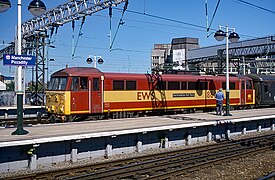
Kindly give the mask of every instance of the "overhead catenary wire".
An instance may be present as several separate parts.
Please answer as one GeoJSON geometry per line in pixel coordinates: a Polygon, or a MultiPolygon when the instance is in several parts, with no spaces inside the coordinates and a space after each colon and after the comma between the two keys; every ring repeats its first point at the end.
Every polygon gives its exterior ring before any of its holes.
{"type": "Polygon", "coordinates": [[[125,2],[122,14],[117,27],[116,31],[114,35],[114,37],[110,45],[110,52],[112,49],[112,47],[116,38],[118,31],[121,25],[122,25],[126,22],[123,22],[123,18],[124,14],[128,7],[129,2],[130,1],[126,0],[126,2],[125,2]]]}
{"type": "MultiPolygon", "coordinates": [[[[189,26],[194,27],[198,30],[200,29],[204,29],[205,32],[205,27],[198,25],[182,21],[172,19],[165,17],[163,17],[146,13],[145,12],[139,12],[126,9],[125,6],[123,10],[132,13],[133,13],[137,14],[151,17],[161,19],[167,21],[174,22],[182,24],[189,26]]],[[[212,32],[216,31],[216,29],[212,29],[209,25],[209,31],[211,30],[212,32]]],[[[250,37],[254,38],[256,37],[242,34],[242,36],[250,37]]],[[[119,8],[113,7],[115,8],[110,8],[111,10],[114,9],[121,10],[123,9],[119,8]]],[[[112,50],[119,50],[123,51],[124,49],[118,48],[112,50]]],[[[215,12],[217,11],[217,8],[220,1],[218,1],[215,12]]],[[[115,38],[114,38],[111,44],[112,45],[114,44],[115,38]]],[[[139,52],[140,51],[130,50],[128,51],[131,51],[139,52]]],[[[118,24],[118,27],[122,25],[120,24],[118,24]]],[[[97,16],[103,16],[101,15],[94,15],[97,16]]],[[[110,11],[109,9],[109,13],[113,13],[110,11]]],[[[127,21],[129,20],[130,22],[130,19],[127,19],[127,21]]],[[[143,22],[145,21],[141,21],[139,22],[143,22]]],[[[127,52],[128,50],[124,50],[127,52]]],[[[123,22],[121,18],[120,20],[122,21],[123,22]]],[[[214,14],[213,17],[215,16],[214,14]]],[[[112,15],[111,17],[113,18],[112,15]]],[[[147,23],[149,22],[144,22],[147,23]]],[[[81,47],[84,48],[86,47],[81,47]]],[[[137,21],[136,19],[135,21],[137,21]]],[[[213,21],[213,18],[212,19],[213,21]]],[[[118,29],[117,30],[118,32],[118,29]]]]}
{"type": "MultiPolygon", "coordinates": [[[[214,12],[209,25],[207,28],[207,33],[210,33],[209,32],[210,29],[215,16],[220,3],[220,0],[218,0],[217,4],[215,8],[214,12]]],[[[208,34],[207,37],[208,38],[211,34],[210,35],[208,34]]]]}
{"type": "MultiPolygon", "coordinates": [[[[151,14],[145,13],[146,12],[141,12],[130,10],[127,9],[126,11],[130,13],[132,13],[146,16],[159,19],[172,22],[178,23],[194,27],[202,29],[205,29],[205,27],[203,26],[190,23],[178,20],[176,20],[169,18],[164,17],[151,14]]],[[[120,8],[115,8],[113,9],[122,10],[121,8],[120,8]]]]}
{"type": "Polygon", "coordinates": [[[72,52],[72,57],[74,57],[76,49],[77,48],[80,36],[82,36],[83,35],[82,30],[83,26],[85,22],[85,15],[82,19],[82,20],[79,31],[76,42],[74,46],[73,53],[72,52]]]}
{"type": "MultiPolygon", "coordinates": [[[[196,27],[192,30],[198,30],[205,31],[205,27],[198,25],[186,22],[181,21],[168,18],[144,13],[145,12],[141,12],[133,11],[125,9],[125,11],[132,13],[138,14],[140,15],[151,16],[149,17],[159,18],[166,21],[174,22],[179,23],[193,27],[196,27]]],[[[166,26],[170,26],[172,25],[163,24],[152,22],[150,22],[138,20],[127,19],[127,21],[134,21],[143,23],[147,23],[161,25],[166,26]]],[[[111,49],[114,50],[124,51],[133,52],[144,52],[139,50],[127,49],[117,48],[115,49],[111,49]]],[[[256,38],[253,36],[241,34],[244,38],[244,36],[249,37],[256,38]]],[[[90,47],[82,46],[78,46],[78,48],[88,48],[90,47]]],[[[106,49],[104,48],[94,47],[92,48],[99,49],[106,49]]],[[[94,15],[97,16],[101,17],[105,17],[107,16],[98,15],[94,15]]],[[[211,29],[213,33],[216,29],[213,29],[209,28],[210,31],[211,29]]],[[[114,9],[121,10],[123,9],[117,8],[111,8],[114,9]]],[[[135,27],[133,26],[128,26],[131,27],[135,27]]],[[[177,27],[180,28],[184,28],[182,27],[177,27]]],[[[113,41],[114,42],[115,38],[113,41]]],[[[113,16],[112,18],[114,18],[113,16]]]]}
{"type": "Polygon", "coordinates": [[[251,3],[243,0],[235,0],[233,1],[241,3],[247,5],[248,5],[261,10],[274,14],[275,14],[275,11],[271,10],[268,9],[257,5],[251,3]]]}
{"type": "MultiPolygon", "coordinates": [[[[205,32],[205,26],[195,24],[182,21],[169,18],[155,15],[151,14],[145,13],[140,12],[131,10],[126,10],[127,12],[136,14],[141,15],[142,15],[154,18],[163,20],[173,22],[182,24],[193,27],[204,30],[205,32]]],[[[256,38],[257,38],[257,37],[249,35],[241,34],[240,33],[238,34],[244,36],[242,37],[256,38]]],[[[216,29],[213,28],[209,28],[209,31],[216,32],[216,29]]],[[[112,8],[114,9],[121,10],[120,8],[112,8]]]]}
{"type": "Polygon", "coordinates": [[[208,20],[208,0],[205,0],[205,5],[206,19],[206,28],[207,38],[208,36],[209,29],[208,20]]]}

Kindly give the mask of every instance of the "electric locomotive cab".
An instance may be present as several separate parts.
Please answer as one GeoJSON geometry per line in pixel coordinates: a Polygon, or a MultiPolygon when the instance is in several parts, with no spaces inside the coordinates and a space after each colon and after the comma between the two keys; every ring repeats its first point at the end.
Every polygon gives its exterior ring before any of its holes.
{"type": "Polygon", "coordinates": [[[51,115],[65,115],[68,108],[66,106],[66,99],[69,95],[69,92],[67,91],[66,90],[68,82],[68,77],[64,76],[53,76],[51,78],[48,90],[46,92],[46,111],[51,115]]]}
{"type": "Polygon", "coordinates": [[[46,92],[46,111],[49,113],[51,121],[58,119],[57,118],[63,121],[72,121],[79,117],[88,116],[86,115],[93,114],[102,113],[103,101],[103,97],[102,90],[104,77],[102,73],[97,69],[93,68],[79,67],[73,68],[66,68],[52,74],[49,88],[46,92]]]}

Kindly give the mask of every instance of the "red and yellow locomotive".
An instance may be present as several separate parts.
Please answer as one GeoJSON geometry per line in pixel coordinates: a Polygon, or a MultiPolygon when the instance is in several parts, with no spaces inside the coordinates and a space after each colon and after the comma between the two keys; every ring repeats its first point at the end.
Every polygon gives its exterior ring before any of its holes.
{"type": "MultiPolygon", "coordinates": [[[[177,111],[199,109],[205,110],[216,106],[215,94],[219,88],[225,89],[226,81],[225,76],[210,76],[179,74],[142,74],[120,73],[106,73],[102,72],[97,69],[88,67],[76,67],[63,69],[52,74],[49,89],[46,93],[46,110],[53,118],[60,117],[64,120],[73,120],[80,116],[90,116],[97,117],[101,116],[118,117],[127,117],[141,113],[171,111],[177,111]]],[[[245,76],[230,76],[230,106],[246,106],[255,104],[255,94],[252,79],[245,76]]]]}

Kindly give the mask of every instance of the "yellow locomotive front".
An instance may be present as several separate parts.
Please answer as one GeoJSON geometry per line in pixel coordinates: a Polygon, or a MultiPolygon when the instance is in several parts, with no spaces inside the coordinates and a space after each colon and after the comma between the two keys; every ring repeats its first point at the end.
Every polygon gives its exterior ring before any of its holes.
{"type": "Polygon", "coordinates": [[[68,80],[68,77],[51,77],[50,84],[48,89],[46,92],[46,111],[48,112],[49,116],[52,121],[56,119],[56,118],[60,118],[63,120],[66,115],[69,115],[70,111],[70,106],[69,108],[70,100],[70,91],[66,91],[67,84],[68,80]]]}

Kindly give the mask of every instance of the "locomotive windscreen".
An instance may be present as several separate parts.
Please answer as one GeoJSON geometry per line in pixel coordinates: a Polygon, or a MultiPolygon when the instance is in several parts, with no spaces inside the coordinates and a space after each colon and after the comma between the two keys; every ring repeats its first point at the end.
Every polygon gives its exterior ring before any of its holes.
{"type": "Polygon", "coordinates": [[[67,77],[52,77],[50,81],[49,90],[65,90],[67,82],[67,77]]]}

